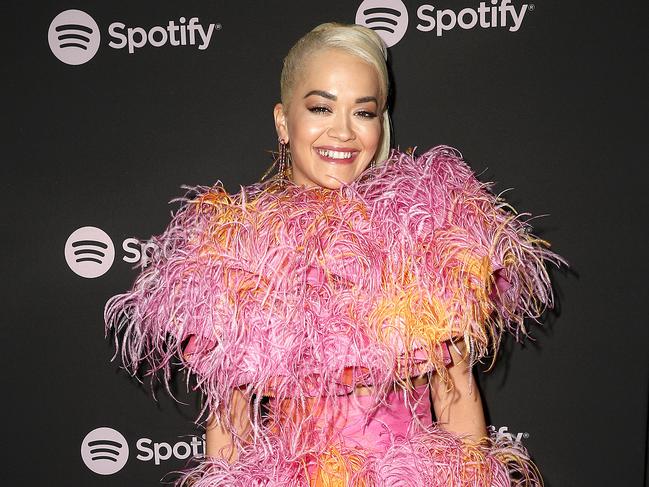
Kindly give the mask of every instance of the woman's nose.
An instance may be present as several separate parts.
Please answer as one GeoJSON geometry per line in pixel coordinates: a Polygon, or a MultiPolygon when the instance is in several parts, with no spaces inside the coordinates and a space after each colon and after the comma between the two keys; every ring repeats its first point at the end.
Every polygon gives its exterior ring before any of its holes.
{"type": "Polygon", "coordinates": [[[352,140],[355,136],[352,125],[348,115],[343,113],[339,112],[332,119],[332,123],[328,131],[328,135],[333,138],[336,138],[342,141],[352,140]]]}

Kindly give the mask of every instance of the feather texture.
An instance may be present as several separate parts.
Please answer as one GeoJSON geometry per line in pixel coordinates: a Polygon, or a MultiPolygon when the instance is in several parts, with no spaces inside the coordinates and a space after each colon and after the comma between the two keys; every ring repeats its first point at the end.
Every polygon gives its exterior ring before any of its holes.
{"type": "MultiPolygon", "coordinates": [[[[407,388],[411,376],[436,371],[444,375],[449,358],[444,342],[461,337],[469,342],[473,362],[495,352],[505,331],[519,338],[526,334],[525,319],[536,319],[554,303],[546,263],[563,264],[546,242],[532,235],[527,214],[518,214],[477,179],[456,150],[441,145],[417,157],[395,151],[384,164],[365,173],[362,179],[335,190],[279,185],[272,181],[244,187],[234,195],[227,194],[219,181],[211,188],[201,187],[188,194],[165,232],[152,240],[159,250],[140,274],[129,292],[111,298],[105,308],[106,331],[113,331],[124,364],[134,373],[143,365],[168,381],[174,360],[178,358],[196,376],[197,386],[205,395],[205,411],[227,412],[233,388],[243,388],[250,397],[273,396],[277,402],[293,398],[331,398],[350,393],[356,385],[372,385],[374,405],[384,404],[388,389],[396,382],[407,388]]],[[[395,442],[379,457],[357,452],[357,467],[352,452],[329,453],[345,463],[344,471],[371,478],[412,477],[419,464],[400,465],[409,458],[426,463],[426,473],[440,479],[469,478],[474,454],[479,464],[491,464],[504,455],[481,447],[470,449],[456,437],[437,430],[395,442]],[[450,455],[460,460],[447,462],[450,455]]],[[[330,443],[316,441],[310,445],[303,423],[281,428],[281,434],[270,434],[255,420],[256,444],[233,469],[214,459],[200,466],[202,480],[195,485],[255,485],[254,479],[273,478],[274,485],[296,485],[307,454],[323,456],[330,443]]],[[[481,478],[461,485],[490,485],[481,478]]],[[[422,483],[417,485],[453,485],[440,480],[422,483]]],[[[219,417],[228,426],[227,414],[219,417]]]]}
{"type": "Polygon", "coordinates": [[[530,460],[523,446],[510,440],[471,442],[436,427],[413,434],[393,438],[388,447],[380,451],[355,447],[331,446],[318,455],[308,451],[300,453],[280,441],[280,437],[273,437],[273,445],[267,451],[252,447],[242,450],[241,460],[233,464],[217,458],[207,458],[192,468],[180,473],[176,483],[180,487],[213,487],[217,486],[246,487],[258,486],[271,487],[450,487],[539,487],[543,485],[539,472],[530,460]]]}

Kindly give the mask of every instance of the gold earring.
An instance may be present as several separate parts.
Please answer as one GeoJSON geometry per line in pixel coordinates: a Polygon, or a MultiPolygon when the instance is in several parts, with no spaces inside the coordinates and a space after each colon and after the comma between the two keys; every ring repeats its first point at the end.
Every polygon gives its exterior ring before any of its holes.
{"type": "Polygon", "coordinates": [[[271,178],[279,181],[281,187],[290,178],[291,170],[291,159],[290,150],[281,137],[278,137],[278,149],[277,153],[271,152],[274,156],[274,160],[270,167],[266,171],[259,181],[263,181],[271,175],[275,169],[277,169],[275,175],[271,178]]]}
{"type": "Polygon", "coordinates": [[[292,163],[290,149],[287,143],[282,139],[278,137],[279,147],[277,164],[278,162],[278,168],[277,175],[280,180],[285,181],[289,181],[292,171],[292,163]]]}
{"type": "Polygon", "coordinates": [[[281,137],[278,140],[279,147],[278,152],[278,168],[277,175],[282,179],[286,179],[286,175],[288,162],[288,149],[286,144],[281,137]]]}

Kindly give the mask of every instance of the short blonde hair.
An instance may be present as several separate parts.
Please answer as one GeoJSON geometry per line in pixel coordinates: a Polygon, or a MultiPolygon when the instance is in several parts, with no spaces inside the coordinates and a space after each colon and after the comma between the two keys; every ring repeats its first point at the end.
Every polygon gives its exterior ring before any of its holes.
{"type": "Polygon", "coordinates": [[[284,60],[280,83],[282,105],[287,109],[291,101],[291,96],[295,85],[299,79],[299,74],[305,61],[314,52],[325,49],[338,49],[344,51],[361,59],[374,67],[379,79],[380,95],[383,106],[379,107],[383,122],[381,139],[375,158],[377,164],[388,158],[390,149],[391,125],[388,110],[389,80],[387,65],[387,48],[384,42],[373,30],[359,25],[335,23],[325,23],[319,25],[298,40],[288,53],[284,60]]]}

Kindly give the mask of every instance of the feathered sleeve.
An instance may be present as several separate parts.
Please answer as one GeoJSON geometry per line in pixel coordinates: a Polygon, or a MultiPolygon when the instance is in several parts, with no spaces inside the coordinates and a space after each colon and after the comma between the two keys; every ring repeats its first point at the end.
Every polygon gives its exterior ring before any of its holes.
{"type": "MultiPolygon", "coordinates": [[[[184,199],[183,207],[177,212],[164,232],[151,240],[155,251],[140,273],[129,291],[111,298],[105,306],[106,332],[116,336],[116,354],[120,354],[124,366],[134,374],[143,367],[149,373],[162,372],[164,384],[168,387],[173,361],[179,359],[197,374],[199,382],[209,377],[209,357],[218,347],[221,337],[235,318],[232,308],[229,304],[228,275],[241,268],[241,261],[231,265],[230,242],[235,236],[237,225],[237,210],[242,211],[219,184],[211,188],[199,188],[198,194],[184,199]]],[[[246,382],[244,377],[232,377],[233,384],[246,382]]]]}
{"type": "MultiPolygon", "coordinates": [[[[361,189],[364,196],[374,201],[374,212],[385,240],[391,243],[390,274],[397,276],[390,304],[399,308],[393,315],[401,317],[400,335],[406,343],[405,348],[434,350],[437,344],[449,339],[466,338],[473,362],[496,350],[504,331],[512,332],[516,337],[526,334],[525,319],[538,319],[545,309],[553,305],[552,289],[546,263],[563,264],[563,259],[549,249],[549,243],[535,236],[529,223],[529,215],[516,213],[502,198],[492,193],[490,184],[480,182],[455,149],[440,145],[417,157],[395,151],[392,156],[361,189]]],[[[396,327],[392,323],[387,328],[392,331],[396,327]]]]}

